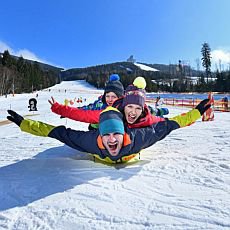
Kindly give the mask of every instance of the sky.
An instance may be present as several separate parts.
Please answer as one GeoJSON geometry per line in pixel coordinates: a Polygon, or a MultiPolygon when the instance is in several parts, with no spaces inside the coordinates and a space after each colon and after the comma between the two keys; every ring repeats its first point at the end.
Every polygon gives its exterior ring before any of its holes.
{"type": "Polygon", "coordinates": [[[229,25],[230,19],[230,0],[224,0],[139,0],[67,0],[41,0],[37,1],[25,0],[19,1],[15,0],[1,1],[0,14],[1,27],[0,34],[0,51],[8,50],[12,54],[58,66],[66,69],[71,68],[84,67],[123,61],[133,55],[137,62],[153,64],[178,64],[179,59],[184,64],[188,64],[195,69],[201,69],[200,61],[202,44],[207,41],[212,51],[212,69],[220,66],[228,70],[230,65],[230,29],[229,25]]]}
{"type": "MultiPolygon", "coordinates": [[[[214,122],[204,122],[200,119],[191,126],[176,130],[169,134],[165,139],[142,151],[140,156],[142,160],[132,165],[115,167],[93,162],[91,157],[86,153],[79,152],[52,138],[35,136],[23,132],[13,123],[3,123],[6,119],[6,110],[10,108],[27,118],[41,121],[55,125],[64,125],[73,129],[87,130],[88,124],[61,118],[57,115],[51,112],[48,100],[52,95],[59,102],[63,102],[66,97],[70,99],[81,96],[87,99],[86,104],[93,101],[103,92],[91,86],[84,81],[68,81],[51,87],[51,91],[46,90],[38,91],[37,104],[38,112],[28,112],[28,101],[37,94],[20,94],[4,96],[0,96],[0,144],[0,229],[19,230],[52,230],[89,229],[124,230],[128,229],[137,230],[150,230],[154,229],[181,230],[189,229],[210,230],[226,230],[230,228],[229,216],[230,212],[230,144],[229,140],[230,118],[229,113],[221,112],[216,112],[214,122]]],[[[186,107],[168,107],[170,117],[189,111],[186,107]]]]}

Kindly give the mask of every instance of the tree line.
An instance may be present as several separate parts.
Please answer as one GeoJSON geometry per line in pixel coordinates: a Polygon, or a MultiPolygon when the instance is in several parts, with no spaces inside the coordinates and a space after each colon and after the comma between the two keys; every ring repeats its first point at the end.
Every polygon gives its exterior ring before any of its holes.
{"type": "Polygon", "coordinates": [[[10,55],[9,51],[7,50],[0,55],[0,95],[5,95],[10,93],[14,94],[15,93],[19,93],[26,92],[24,93],[32,92],[36,90],[40,90],[51,86],[60,82],[59,75],[60,70],[50,69],[42,69],[38,62],[26,60],[22,57],[17,57],[10,55]]]}
{"type": "MultiPolygon", "coordinates": [[[[51,68],[44,68],[48,65],[32,61],[27,60],[22,57],[11,56],[7,50],[0,56],[0,95],[4,95],[10,93],[15,93],[30,92],[47,88],[58,83],[62,80],[76,80],[83,79],[98,88],[104,88],[109,76],[114,73],[119,74],[121,82],[122,82],[125,88],[138,76],[144,77],[147,83],[146,90],[148,92],[201,92],[206,92],[210,91],[219,92],[230,92],[230,70],[226,71],[218,70],[215,72],[211,72],[211,50],[208,43],[204,43],[202,46],[201,51],[202,58],[201,59],[204,71],[196,71],[187,66],[183,66],[180,60],[177,65],[168,65],[168,71],[166,65],[164,65],[164,70],[158,71],[146,71],[129,62],[120,62],[95,66],[84,68],[76,68],[65,71],[60,71],[60,68],[53,67],[51,68]],[[197,78],[194,80],[191,78],[193,77],[197,78]]],[[[154,67],[154,64],[148,65],[154,67]]],[[[163,65],[157,64],[159,67],[163,65]]]]}
{"type": "Polygon", "coordinates": [[[125,88],[126,86],[132,83],[136,76],[141,76],[146,79],[147,85],[146,90],[149,92],[157,92],[161,91],[168,92],[206,92],[210,91],[221,92],[230,92],[230,71],[224,71],[218,70],[215,72],[211,72],[211,50],[208,43],[203,43],[201,50],[201,60],[204,71],[191,69],[191,66],[183,65],[181,60],[179,60],[177,65],[172,65],[149,64],[150,67],[160,68],[157,67],[163,68],[159,71],[146,71],[139,68],[132,63],[126,62],[121,62],[84,68],[76,68],[65,71],[62,76],[64,80],[74,80],[85,79],[89,83],[98,88],[104,88],[104,87],[111,73],[118,73],[125,88]]]}

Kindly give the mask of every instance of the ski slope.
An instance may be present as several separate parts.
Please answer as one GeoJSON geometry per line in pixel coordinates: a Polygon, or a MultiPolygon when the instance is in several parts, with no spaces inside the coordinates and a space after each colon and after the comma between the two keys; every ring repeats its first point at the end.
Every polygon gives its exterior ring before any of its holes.
{"type": "MultiPolygon", "coordinates": [[[[0,155],[0,229],[32,229],[56,230],[83,229],[130,229],[134,230],[155,229],[205,229],[226,230],[230,228],[230,113],[215,113],[215,120],[211,122],[204,122],[198,121],[191,126],[173,132],[163,140],[141,152],[141,163],[127,167],[116,168],[93,162],[90,156],[70,148],[54,139],[34,136],[21,132],[15,124],[5,122],[7,114],[6,110],[10,108],[29,118],[42,121],[56,125],[65,125],[72,128],[86,130],[88,125],[67,119],[61,119],[50,111],[50,106],[47,101],[52,95],[59,102],[64,102],[65,98],[73,99],[80,97],[86,100],[85,105],[93,101],[104,91],[93,88],[83,81],[65,82],[45,90],[32,94],[26,94],[4,97],[0,97],[0,138],[1,142],[0,155]],[[38,111],[29,113],[28,104],[29,98],[36,98],[38,111]]],[[[186,108],[181,108],[169,107],[170,117],[189,110],[186,108]]]]}

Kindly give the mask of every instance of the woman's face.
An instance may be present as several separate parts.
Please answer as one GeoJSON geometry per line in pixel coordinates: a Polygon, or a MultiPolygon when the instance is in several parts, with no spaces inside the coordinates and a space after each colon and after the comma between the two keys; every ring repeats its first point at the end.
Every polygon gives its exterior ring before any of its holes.
{"type": "Polygon", "coordinates": [[[142,107],[139,105],[133,104],[129,104],[124,107],[124,112],[126,120],[128,124],[132,124],[136,122],[136,121],[140,116],[142,113],[142,107]]]}
{"type": "Polygon", "coordinates": [[[118,99],[117,95],[113,92],[109,92],[105,94],[105,100],[108,106],[112,106],[114,101],[118,99]]]}

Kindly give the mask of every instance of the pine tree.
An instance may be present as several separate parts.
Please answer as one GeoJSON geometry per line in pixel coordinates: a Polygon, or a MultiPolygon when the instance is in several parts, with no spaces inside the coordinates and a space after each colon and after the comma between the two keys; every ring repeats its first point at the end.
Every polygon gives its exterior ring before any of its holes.
{"type": "Polygon", "coordinates": [[[209,78],[211,75],[211,48],[210,48],[208,43],[205,42],[202,46],[201,53],[202,53],[202,57],[201,59],[202,61],[202,65],[205,69],[206,81],[208,84],[209,78]]]}
{"type": "Polygon", "coordinates": [[[10,67],[11,66],[13,62],[10,54],[8,50],[5,50],[2,56],[2,65],[5,66],[10,67]]]}

